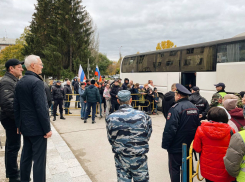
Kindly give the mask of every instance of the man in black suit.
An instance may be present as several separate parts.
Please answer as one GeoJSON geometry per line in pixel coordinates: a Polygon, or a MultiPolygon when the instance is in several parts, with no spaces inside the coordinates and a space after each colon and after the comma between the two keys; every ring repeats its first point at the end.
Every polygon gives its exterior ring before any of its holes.
{"type": "Polygon", "coordinates": [[[24,77],[17,83],[15,91],[14,106],[15,121],[17,128],[17,132],[23,135],[24,142],[24,146],[23,146],[20,164],[20,169],[21,181],[29,181],[31,171],[32,163],[33,161],[33,180],[36,182],[46,182],[46,162],[47,142],[47,138],[51,137],[52,133],[50,126],[50,122],[48,106],[43,81],[38,75],[42,73],[43,65],[39,56],[31,55],[25,58],[25,66],[27,70],[24,77]]]}

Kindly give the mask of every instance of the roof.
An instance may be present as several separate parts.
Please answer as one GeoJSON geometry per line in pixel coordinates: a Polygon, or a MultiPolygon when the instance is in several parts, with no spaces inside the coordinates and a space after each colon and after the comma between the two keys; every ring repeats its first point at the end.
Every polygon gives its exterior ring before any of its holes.
{"type": "Polygon", "coordinates": [[[0,44],[12,45],[16,44],[16,39],[7,38],[3,37],[4,38],[0,38],[0,44]]]}
{"type": "Polygon", "coordinates": [[[234,37],[234,38],[237,37],[245,36],[245,32],[242,33],[235,36],[234,37]]]}
{"type": "Polygon", "coordinates": [[[153,54],[158,53],[173,51],[177,51],[185,49],[196,48],[210,46],[214,45],[227,43],[232,42],[241,41],[245,41],[245,34],[243,37],[241,34],[241,36],[225,39],[202,43],[189,45],[173,48],[166,49],[154,51],[141,53],[139,54],[128,55],[123,58],[125,58],[137,56],[153,54]]]}

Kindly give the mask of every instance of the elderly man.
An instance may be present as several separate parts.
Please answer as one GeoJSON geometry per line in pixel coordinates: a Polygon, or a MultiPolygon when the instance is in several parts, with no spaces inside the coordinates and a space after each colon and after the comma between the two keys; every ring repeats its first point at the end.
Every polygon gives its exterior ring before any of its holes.
{"type": "Polygon", "coordinates": [[[150,117],[146,114],[144,112],[133,109],[131,105],[132,100],[130,91],[123,90],[118,93],[118,101],[120,105],[119,110],[113,113],[106,117],[106,123],[108,139],[112,146],[112,150],[115,154],[115,161],[118,181],[129,181],[133,178],[134,181],[142,181],[146,182],[149,181],[149,177],[146,152],[147,154],[149,150],[148,144],[152,131],[152,122],[150,117]]]}
{"type": "Polygon", "coordinates": [[[21,157],[20,166],[20,171],[21,181],[29,181],[32,164],[33,164],[33,180],[36,182],[46,182],[46,162],[47,142],[47,138],[51,137],[52,133],[50,126],[50,122],[48,106],[43,82],[38,75],[42,73],[43,65],[40,57],[34,55],[30,55],[25,58],[25,66],[27,70],[24,77],[17,83],[15,91],[14,108],[15,120],[17,128],[17,132],[20,132],[23,136],[24,144],[21,157]]]}
{"type": "Polygon", "coordinates": [[[25,62],[20,62],[19,60],[15,59],[11,59],[6,62],[5,66],[7,71],[4,76],[0,81],[0,92],[1,122],[6,132],[5,153],[5,159],[6,177],[10,179],[8,180],[11,182],[16,182],[20,181],[19,176],[19,172],[18,168],[17,161],[18,152],[20,148],[20,144],[21,138],[19,134],[16,133],[17,129],[15,124],[14,113],[13,103],[14,99],[14,91],[19,77],[22,76],[22,64],[25,62]]]}

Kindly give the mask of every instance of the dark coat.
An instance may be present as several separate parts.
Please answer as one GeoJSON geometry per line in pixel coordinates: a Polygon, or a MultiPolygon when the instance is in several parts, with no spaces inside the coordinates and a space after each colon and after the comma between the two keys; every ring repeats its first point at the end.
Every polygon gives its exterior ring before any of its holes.
{"type": "Polygon", "coordinates": [[[63,100],[65,97],[64,88],[63,88],[60,86],[56,85],[52,88],[53,100],[63,100]]]}
{"type": "Polygon", "coordinates": [[[202,97],[198,91],[194,93],[189,97],[190,102],[192,102],[199,110],[199,114],[202,114],[203,118],[202,116],[201,120],[206,119],[206,116],[209,109],[210,108],[208,103],[206,99],[202,97]]]}
{"type": "Polygon", "coordinates": [[[52,98],[50,88],[46,82],[44,82],[45,91],[46,95],[49,108],[51,107],[52,103],[52,98]]]}
{"type": "Polygon", "coordinates": [[[165,118],[166,120],[167,118],[167,117],[169,110],[175,103],[175,93],[173,91],[169,91],[171,92],[167,92],[164,96],[164,99],[162,99],[162,111],[165,118]]]}
{"type": "Polygon", "coordinates": [[[124,83],[122,86],[123,91],[124,90],[128,90],[127,86],[128,84],[129,83],[124,83]]]}
{"type": "Polygon", "coordinates": [[[85,88],[85,91],[82,96],[85,102],[86,101],[90,103],[93,103],[100,102],[100,98],[99,89],[92,84],[92,85],[89,86],[85,88]]]}
{"type": "Polygon", "coordinates": [[[116,97],[118,93],[121,89],[119,85],[115,86],[117,85],[113,85],[113,87],[112,87],[110,92],[111,98],[111,102],[113,103],[117,103],[117,97],[116,97]]]}
{"type": "Polygon", "coordinates": [[[14,106],[14,110],[15,120],[17,128],[20,128],[20,132],[25,136],[36,136],[45,135],[51,130],[50,125],[50,121],[49,112],[45,90],[43,82],[41,78],[35,73],[30,71],[26,71],[25,76],[17,83],[15,91],[14,106]]]}
{"type": "Polygon", "coordinates": [[[15,88],[18,80],[15,76],[8,72],[6,72],[2,79],[0,81],[0,98],[1,116],[1,120],[6,119],[14,120],[14,108],[13,110],[14,94],[15,88]]]}
{"type": "MultiPolygon", "coordinates": [[[[66,85],[68,84],[64,85],[64,100],[68,101],[66,100],[68,100],[68,95],[66,94],[72,94],[72,90],[70,86],[71,85],[66,85]]],[[[72,97],[72,95],[69,95],[69,101],[71,101],[72,97]]]]}
{"type": "Polygon", "coordinates": [[[79,83],[80,82],[76,81],[74,83],[74,88],[75,94],[79,94],[79,83]]]}
{"type": "Polygon", "coordinates": [[[190,102],[187,98],[183,98],[178,101],[175,105],[173,105],[169,111],[167,118],[166,123],[163,134],[162,143],[162,148],[166,149],[169,153],[181,153],[182,151],[182,143],[186,143],[188,151],[191,143],[193,140],[197,129],[200,124],[198,110],[196,106],[190,102]]]}

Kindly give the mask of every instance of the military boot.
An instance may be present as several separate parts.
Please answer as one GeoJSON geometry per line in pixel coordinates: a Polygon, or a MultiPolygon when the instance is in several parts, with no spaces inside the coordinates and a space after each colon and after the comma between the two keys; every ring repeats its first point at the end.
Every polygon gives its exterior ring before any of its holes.
{"type": "Polygon", "coordinates": [[[56,121],[56,116],[54,116],[53,121],[56,121]]]}

